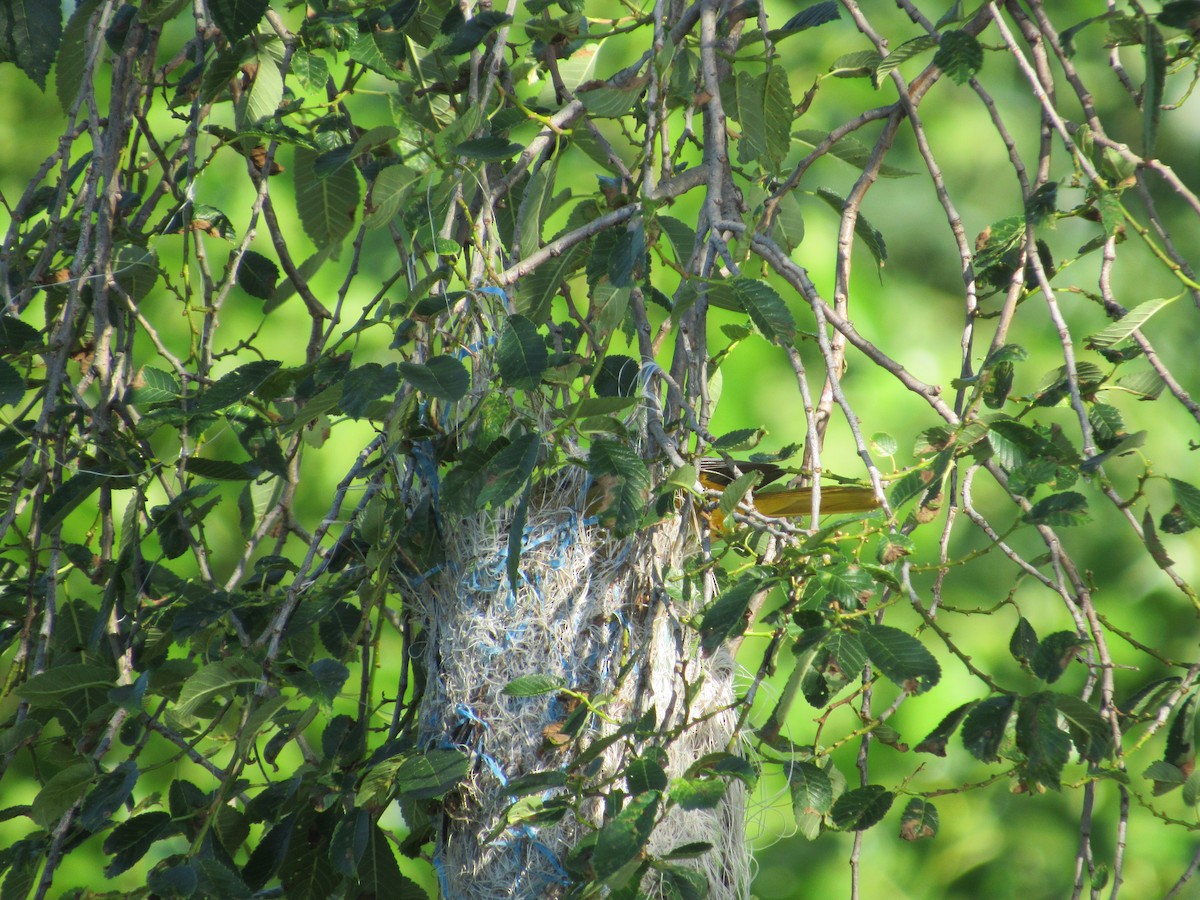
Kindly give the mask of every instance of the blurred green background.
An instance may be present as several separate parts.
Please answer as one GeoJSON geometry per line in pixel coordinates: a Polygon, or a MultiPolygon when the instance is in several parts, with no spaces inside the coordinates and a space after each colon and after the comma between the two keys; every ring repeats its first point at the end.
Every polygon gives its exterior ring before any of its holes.
{"type": "MultiPolygon", "coordinates": [[[[886,821],[864,834],[862,890],[866,898],[1049,898],[1069,895],[1083,793],[1067,785],[1061,794],[1015,795],[1003,780],[978,790],[938,797],[942,830],[935,840],[910,844],[897,839],[899,801],[886,821]]],[[[850,312],[858,330],[923,381],[940,385],[948,398],[959,367],[964,292],[953,241],[927,176],[882,180],[872,189],[862,210],[888,241],[888,261],[880,271],[860,243],[856,248],[850,312]]],[[[1096,588],[1096,604],[1111,621],[1174,659],[1196,659],[1197,613],[1168,583],[1113,508],[1098,502],[1090,525],[1064,531],[1069,549],[1096,588]]],[[[1057,598],[1031,582],[1018,582],[1013,565],[995,553],[948,572],[941,623],[981,667],[1017,688],[1033,685],[1007,653],[1018,610],[1043,634],[1073,627],[1057,598]]],[[[968,89],[942,80],[922,105],[927,132],[969,236],[1021,208],[1018,184],[982,105],[968,89]]],[[[812,844],[796,834],[785,783],[769,771],[752,800],[748,825],[757,850],[756,895],[764,900],[847,896],[852,836],[828,833],[812,844]]],[[[765,451],[803,439],[804,425],[794,377],[781,352],[751,337],[726,362],[714,431],[766,427],[765,451]]],[[[0,68],[0,188],[11,206],[56,142],[62,114],[52,92],[43,95],[9,65],[0,68]]],[[[843,382],[866,435],[890,434],[898,441],[895,468],[911,464],[913,440],[922,429],[939,424],[923,402],[853,353],[843,382]]],[[[1143,808],[1135,808],[1127,840],[1126,896],[1162,896],[1197,850],[1193,827],[1167,827],[1143,808]]],[[[986,780],[998,770],[971,760],[955,739],[945,760],[874,745],[869,761],[878,781],[925,791],[986,780]]],[[[1158,474],[1193,475],[1195,423],[1173,405],[1119,401],[1129,431],[1150,431],[1143,453],[1158,474]]],[[[907,701],[890,724],[913,746],[950,710],[984,691],[935,641],[926,641],[944,667],[944,680],[933,692],[907,701]]],[[[1089,80],[1111,134],[1137,148],[1142,121],[1106,66],[1102,24],[1079,34],[1076,62],[1089,80]]],[[[1012,59],[989,52],[981,77],[1030,163],[1038,141],[1039,113],[1012,59]]],[[[865,49],[867,43],[845,21],[781,43],[796,98],[842,53],[865,49]]],[[[317,519],[370,429],[349,423],[338,427],[337,447],[308,453],[298,513],[317,519]]],[[[1040,297],[1023,306],[1009,339],[1028,349],[1031,360],[1019,367],[1014,394],[1028,394],[1061,362],[1062,350],[1040,297]]],[[[1200,389],[1194,309],[1184,301],[1156,316],[1149,335],[1193,395],[1200,389]]],[[[829,130],[861,111],[893,101],[893,94],[861,80],[827,81],[799,127],[829,130]]],[[[837,218],[820,200],[805,201],[805,241],[794,254],[826,297],[832,294],[837,218]]],[[[1116,273],[1117,296],[1126,307],[1177,291],[1172,281],[1135,241],[1123,245],[1116,273]]],[[[1200,117],[1186,110],[1165,116],[1158,151],[1188,185],[1200,185],[1200,117]]],[[[1094,254],[1071,266],[1055,283],[1075,344],[1108,322],[1098,306],[1062,286],[1094,286],[1099,260],[1094,254]]],[[[242,234],[252,187],[235,157],[213,167],[197,185],[197,202],[221,206],[242,234]]],[[[302,357],[296,338],[307,326],[295,300],[274,314],[260,336],[263,353],[292,365],[302,357]]],[[[371,236],[347,308],[368,298],[396,260],[384,235],[371,236]]],[[[72,853],[57,884],[119,890],[135,881],[102,882],[98,839],[91,854],[72,853]]],[[[226,343],[264,325],[260,301],[239,294],[220,313],[226,343]]],[[[825,452],[825,468],[850,477],[864,476],[845,425],[836,414],[825,452]]],[[[144,313],[155,322],[178,322],[163,335],[180,350],[191,340],[178,300],[162,292],[146,297],[144,313]]],[[[1099,788],[1093,832],[1098,859],[1112,856],[1117,791],[1099,788]]],[[[1127,692],[1164,673],[1145,666],[1147,658],[1115,643],[1118,664],[1117,685],[1127,692]]],[[[384,84],[352,100],[356,124],[367,127],[392,121],[384,84]]],[[[849,165],[827,158],[808,174],[805,187],[828,186],[844,195],[859,173],[849,165]]],[[[1073,219],[1046,236],[1056,259],[1067,258],[1095,232],[1073,219]]],[[[1165,539],[1181,574],[1193,583],[1200,574],[1195,533],[1165,539]]],[[[896,44],[919,33],[900,12],[870,3],[872,20],[896,44]]],[[[30,801],[38,786],[19,766],[4,779],[5,807],[30,801]]],[[[960,519],[949,547],[952,560],[987,545],[984,536],[960,519]]],[[[218,566],[236,559],[240,541],[234,517],[225,534],[209,529],[218,566]]],[[[910,130],[904,129],[888,163],[924,174],[910,130]]],[[[1162,734],[1129,758],[1136,788],[1149,800],[1149,785],[1135,777],[1162,752],[1162,734]]],[[[818,711],[800,705],[789,720],[789,737],[801,745],[811,739],[818,711]]],[[[392,358],[377,328],[355,343],[355,362],[392,358]]],[[[1051,11],[1062,28],[1096,12],[1096,3],[1056,2],[1051,11]]],[[[1195,824],[1196,816],[1176,792],[1152,802],[1162,815],[1195,824]]],[[[1059,208],[1079,202],[1083,193],[1065,183],[1072,171],[1060,149],[1052,177],[1061,179],[1059,208]]],[[[936,561],[938,525],[918,530],[916,566],[936,561]]],[[[1108,467],[1118,489],[1128,492],[1143,469],[1135,458],[1108,467]]],[[[600,170],[577,153],[571,168],[582,192],[591,191],[600,170]]],[[[1200,261],[1194,224],[1175,231],[1180,248],[1193,263],[1200,261]]],[[[334,263],[313,284],[319,297],[336,292],[342,266],[334,263]]],[[[1170,508],[1169,487],[1153,480],[1146,489],[1156,515],[1170,508]]],[[[289,240],[298,259],[312,246],[293,220],[289,240]]],[[[977,364],[991,335],[992,319],[982,319],[973,363],[977,364]]],[[[804,331],[812,327],[803,305],[779,283],[804,331]]],[[[24,833],[19,820],[0,821],[0,844],[24,833]]],[[[725,342],[718,325],[734,318],[717,311],[710,322],[713,349],[725,342]]],[[[838,766],[852,777],[857,745],[839,751],[838,766]]],[[[165,266],[178,259],[177,241],[164,239],[158,250],[165,266]]],[[[281,210],[290,208],[286,177],[271,185],[281,210]]],[[[1085,675],[1080,666],[1063,677],[1061,690],[1077,690],[1085,675]]],[[[670,214],[694,222],[694,202],[684,198],[670,214]]],[[[926,598],[935,573],[919,570],[914,581],[926,598]]],[[[1121,56],[1140,82],[1140,57],[1132,49],[1121,56]]],[[[812,342],[803,346],[811,373],[821,372],[812,342]]],[[[602,75],[618,67],[620,48],[597,67],[602,75]]],[[[760,644],[748,640],[744,662],[752,670],[760,644]]],[[[787,17],[790,6],[767,4],[773,22],[787,17]]],[[[1037,556],[1033,541],[1016,535],[1014,544],[1037,556]]],[[[271,256],[270,242],[261,234],[251,246],[271,256]]],[[[676,284],[666,272],[657,286],[669,294],[676,284]]],[[[1073,435],[1069,409],[1054,412],[1073,435]]],[[[931,18],[942,14],[941,4],[922,3],[931,18]]],[[[827,726],[833,734],[851,721],[844,716],[827,726]]],[[[987,487],[979,484],[980,506],[988,508],[987,487]]],[[[909,625],[899,609],[887,621],[909,625]]],[[[1082,776],[1082,767],[1071,766],[1067,781],[1082,776]]],[[[300,763],[288,750],[280,766],[300,763]]]]}

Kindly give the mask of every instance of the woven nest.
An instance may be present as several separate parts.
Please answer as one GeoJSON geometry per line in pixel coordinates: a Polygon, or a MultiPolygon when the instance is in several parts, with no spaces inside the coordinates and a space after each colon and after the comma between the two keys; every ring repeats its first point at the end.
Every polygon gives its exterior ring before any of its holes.
{"type": "MultiPolygon", "coordinates": [[[[446,566],[408,599],[426,624],[428,682],[420,713],[424,742],[430,746],[455,746],[471,752],[474,762],[462,788],[462,804],[444,815],[435,857],[443,895],[452,898],[542,897],[563,895],[570,880],[562,863],[570,847],[602,822],[598,803],[547,827],[505,825],[505,812],[515,798],[504,790],[516,777],[568,767],[575,755],[617,727],[592,715],[578,741],[556,747],[549,738],[568,714],[562,698],[555,693],[519,698],[504,694],[504,687],[520,676],[545,675],[588,697],[609,696],[604,712],[611,722],[630,722],[654,708],[658,724],[657,733],[634,748],[617,740],[588,775],[600,784],[652,743],[666,746],[669,778],[678,776],[701,755],[729,748],[737,718],[731,706],[735,665],[727,653],[703,657],[696,648],[696,632],[683,622],[696,611],[682,608],[664,590],[663,574],[677,571],[688,540],[678,519],[623,541],[582,519],[585,474],[561,477],[530,502],[521,550],[519,584],[514,593],[508,575],[509,512],[489,513],[445,523],[446,566]],[[692,723],[667,745],[656,737],[684,722],[692,723]],[[701,680],[700,692],[685,703],[686,686],[701,680]]],[[[708,875],[710,897],[742,897],[748,895],[750,863],[744,840],[744,795],[740,785],[732,783],[717,809],[672,812],[654,831],[648,850],[661,854],[687,842],[708,841],[714,849],[691,863],[708,875]]],[[[661,890],[648,881],[642,888],[653,897],[661,890]]]]}

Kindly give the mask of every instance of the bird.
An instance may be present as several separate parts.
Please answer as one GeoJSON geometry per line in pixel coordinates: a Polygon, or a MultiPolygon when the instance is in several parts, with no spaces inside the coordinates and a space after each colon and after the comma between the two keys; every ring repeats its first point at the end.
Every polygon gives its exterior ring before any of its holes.
{"type": "MultiPolygon", "coordinates": [[[[737,477],[734,467],[742,474],[756,472],[761,474],[757,489],[769,484],[788,474],[786,469],[772,463],[745,461],[726,461],[719,458],[702,458],[699,467],[699,482],[707,489],[721,491],[737,477]]],[[[811,514],[814,488],[810,487],[793,487],[775,491],[755,492],[753,499],[754,510],[767,518],[783,518],[811,514]]],[[[822,487],[820,493],[820,510],[821,514],[871,511],[880,506],[872,488],[850,485],[831,485],[822,487]]],[[[714,517],[713,527],[719,530],[720,524],[714,517]]]]}

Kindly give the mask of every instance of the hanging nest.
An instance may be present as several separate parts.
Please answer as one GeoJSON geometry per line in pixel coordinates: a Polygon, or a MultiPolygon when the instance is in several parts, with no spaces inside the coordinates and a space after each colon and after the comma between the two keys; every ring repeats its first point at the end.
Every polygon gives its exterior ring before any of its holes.
{"type": "MultiPolygon", "coordinates": [[[[694,548],[694,532],[679,516],[622,540],[584,518],[587,475],[572,465],[532,494],[524,527],[515,592],[510,579],[508,550],[511,508],[443,522],[445,563],[438,573],[407,593],[406,602],[425,631],[426,686],[419,713],[423,746],[461,748],[472,756],[471,770],[441,814],[434,860],[446,898],[562,896],[573,879],[593,877],[586,838],[605,822],[604,794],[629,797],[682,775],[697,759],[735,744],[734,662],[728,653],[701,654],[691,619],[704,599],[687,604],[668,592],[668,580],[694,548]],[[563,812],[556,822],[511,814],[517,801],[563,812]],[[639,772],[653,772],[650,786],[623,777],[636,759],[639,772]],[[537,773],[549,773],[533,793],[518,781],[537,773]],[[514,683],[547,685],[546,691],[505,689],[514,683]]],[[[731,898],[748,895],[751,864],[744,840],[744,787],[733,777],[715,808],[684,810],[675,805],[653,831],[646,849],[656,856],[688,843],[705,842],[713,849],[687,864],[708,877],[708,897],[731,898]]],[[[641,886],[651,897],[664,893],[666,875],[653,870],[641,886]]]]}

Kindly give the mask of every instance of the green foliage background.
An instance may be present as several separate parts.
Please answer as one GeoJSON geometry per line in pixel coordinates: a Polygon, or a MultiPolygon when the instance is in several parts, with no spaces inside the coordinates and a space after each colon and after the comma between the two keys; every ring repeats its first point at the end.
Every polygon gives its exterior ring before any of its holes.
{"type": "MultiPolygon", "coordinates": [[[[896,838],[898,805],[884,824],[864,833],[862,889],[866,897],[1063,897],[1078,841],[1079,791],[1014,794],[1003,779],[989,787],[938,797],[942,830],[934,840],[907,844],[896,838]]],[[[862,210],[887,240],[888,260],[881,270],[859,244],[852,284],[856,328],[921,379],[953,392],[962,322],[961,276],[930,181],[924,174],[881,181],[862,210]]],[[[1112,623],[1175,661],[1196,659],[1196,608],[1174,591],[1141,545],[1124,537],[1128,527],[1111,505],[1091,503],[1092,522],[1068,532],[1071,553],[1099,590],[1096,599],[1112,623]]],[[[997,680],[1034,686],[1008,652],[1018,610],[1042,636],[1073,626],[1048,592],[1030,582],[1014,583],[1011,564],[993,552],[947,570],[943,589],[956,643],[997,680]]],[[[983,109],[966,88],[944,77],[924,109],[926,130],[971,237],[1021,208],[1021,195],[983,109]]],[[[811,843],[798,836],[784,780],[768,772],[758,785],[749,819],[759,867],[754,892],[764,900],[844,895],[852,834],[830,833],[811,843]]],[[[755,336],[725,362],[713,433],[764,427],[763,451],[804,439],[804,424],[790,368],[779,350],[755,336]]],[[[1154,801],[1157,815],[1139,807],[1131,819],[1124,885],[1130,896],[1160,896],[1175,882],[1195,851],[1196,814],[1176,792],[1154,801]]],[[[0,189],[11,201],[56,142],[62,113],[51,92],[41,93],[11,66],[0,67],[0,95],[8,98],[0,118],[0,189]]],[[[1150,459],[1154,474],[1193,478],[1195,422],[1179,407],[1129,401],[1120,406],[1128,432],[1148,431],[1142,455],[1115,460],[1108,471],[1119,493],[1131,494],[1150,459]]],[[[868,363],[852,358],[843,383],[868,434],[895,436],[897,471],[913,464],[918,433],[937,424],[926,405],[868,363]]],[[[941,645],[926,640],[945,672],[938,689],[908,700],[889,724],[914,745],[957,705],[980,697],[980,688],[941,645]]],[[[298,302],[282,305],[263,328],[261,301],[240,294],[221,311],[225,334],[257,333],[257,345],[266,358],[292,360],[308,323],[298,302]]],[[[1121,140],[1138,147],[1144,123],[1105,67],[1104,22],[1077,35],[1079,66],[1097,84],[1100,115],[1121,140]]],[[[843,21],[779,43],[795,98],[840,55],[863,49],[863,38],[843,21]]],[[[989,44],[985,81],[1009,121],[1023,127],[1014,136],[1023,153],[1036,154],[1038,110],[1014,62],[989,44]]],[[[1114,291],[1126,307],[1177,292],[1178,284],[1133,239],[1122,247],[1114,291]]],[[[796,256],[822,290],[832,284],[838,217],[815,200],[805,206],[805,238],[796,256]]],[[[854,111],[886,102],[868,80],[858,78],[821,91],[802,125],[827,132],[854,111]]],[[[1186,110],[1164,119],[1156,150],[1189,186],[1200,184],[1197,118],[1186,110]]],[[[247,208],[254,194],[241,160],[230,153],[199,181],[197,199],[230,212],[247,208]]],[[[1026,326],[1019,337],[1031,360],[1018,367],[1014,395],[1031,395],[1062,357],[1054,326],[1043,317],[1043,328],[1026,326]]],[[[302,472],[296,510],[301,519],[319,520],[349,462],[314,454],[302,472]]],[[[1160,312],[1149,329],[1163,358],[1185,361],[1194,355],[1196,310],[1186,298],[1160,312]]],[[[997,769],[967,757],[956,737],[947,760],[927,759],[920,785],[957,786],[987,780],[997,769]]],[[[106,861],[97,837],[63,863],[59,885],[93,886],[106,861]]],[[[368,238],[354,300],[392,275],[385,234],[368,238]]],[[[1111,322],[1097,304],[1065,292],[1059,296],[1073,336],[1093,334],[1111,322]]],[[[1056,259],[1067,259],[1096,234],[1094,224],[1067,218],[1044,235],[1056,259]]],[[[928,528],[916,533],[914,584],[923,595],[937,577],[938,532],[928,528]]],[[[872,781],[895,785],[920,767],[913,754],[881,749],[872,756],[872,781]]],[[[834,425],[825,445],[826,470],[851,477],[862,476],[849,435],[834,425]]],[[[41,788],[35,772],[20,762],[4,776],[5,806],[32,802],[41,788]]],[[[390,122],[384,84],[349,99],[360,126],[390,122]]],[[[1195,531],[1163,539],[1189,584],[1200,578],[1195,531]]],[[[859,171],[833,159],[823,159],[808,177],[845,195],[859,171]]],[[[1196,261],[1195,222],[1174,209],[1162,190],[1167,225],[1187,258],[1196,261]]],[[[1108,853],[1117,793],[1101,791],[1095,812],[1097,856],[1108,853]]],[[[236,560],[241,539],[234,520],[208,528],[214,559],[236,560]]],[[[916,34],[901,9],[869,10],[876,27],[889,34],[916,34]]],[[[355,348],[355,364],[390,360],[387,338],[369,333],[355,348]]],[[[965,559],[988,548],[981,534],[959,529],[949,547],[949,559],[965,559]]],[[[1168,672],[1142,658],[1136,670],[1117,672],[1117,683],[1126,692],[1168,672]]],[[[559,174],[559,184],[589,194],[603,170],[580,165],[559,174]]],[[[795,743],[808,741],[817,711],[798,703],[786,729],[795,743]]],[[[923,173],[923,162],[905,130],[888,164],[923,173]]],[[[169,320],[176,299],[164,293],[147,295],[142,311],[154,321],[169,320]]],[[[347,458],[372,438],[366,423],[337,430],[347,458]]],[[[1067,24],[1095,14],[1094,3],[1055,3],[1054,15],[1067,24]]],[[[1162,754],[1162,734],[1129,761],[1134,778],[1162,754]]],[[[296,258],[317,249],[294,220],[285,229],[296,258]]],[[[1172,507],[1171,490],[1161,482],[1149,484],[1152,508],[1160,515],[1172,507]]],[[[1095,281],[1095,254],[1072,264],[1072,282],[1095,281]]],[[[0,823],[0,843],[23,837],[28,824],[12,817],[0,823]]],[[[322,299],[337,291],[337,274],[320,274],[311,286],[322,299]]],[[[834,755],[840,769],[852,773],[857,745],[847,745],[834,755]]],[[[235,454],[237,443],[228,435],[214,441],[205,455],[235,454]]],[[[109,891],[140,887],[137,870],[104,885],[109,891]]],[[[402,860],[405,874],[434,889],[429,871],[402,860]]],[[[281,177],[271,190],[280,208],[289,206],[289,180],[281,177]]],[[[1070,428],[1071,412],[1066,406],[1044,412],[1046,420],[1070,428]]],[[[1195,396],[1200,369],[1184,365],[1177,374],[1195,396]]],[[[1077,690],[1085,674],[1077,665],[1064,676],[1062,691],[1077,690]]],[[[1083,201],[1082,190],[1060,188],[1060,210],[1083,201]]],[[[765,641],[752,637],[742,651],[752,669],[765,641]]],[[[1027,556],[1038,555],[1035,540],[1017,533],[1011,540],[1027,556]]],[[[694,222],[696,205],[685,197],[671,215],[694,222]]],[[[180,353],[191,337],[182,329],[163,336],[180,353]]],[[[917,617],[898,611],[888,624],[918,629],[917,617]]],[[[1181,93],[1194,73],[1194,61],[1170,85],[1181,93]]],[[[793,11],[768,3],[770,21],[783,21],[793,11]]],[[[609,73],[627,62],[615,53],[597,68],[609,73]]],[[[711,331],[740,317],[715,310],[711,331]]],[[[74,512],[71,525],[84,529],[93,509],[74,512]]],[[[656,287],[670,295],[678,279],[667,272],[656,287]]],[[[843,709],[830,727],[854,728],[852,717],[843,709]]],[[[301,764],[291,747],[278,760],[282,768],[301,764]]],[[[511,136],[520,143],[538,130],[531,123],[511,136]]],[[[261,234],[250,247],[270,255],[270,242],[261,234]]],[[[391,684],[398,677],[385,660],[379,678],[391,684]]],[[[801,345],[815,370],[821,361],[810,343],[801,345]]],[[[565,224],[566,212],[546,224],[549,235],[565,224]]],[[[227,507],[234,509],[236,489],[221,487],[227,507]]],[[[387,813],[384,827],[401,828],[398,816],[387,813]]],[[[16,702],[11,696],[0,707],[4,719],[16,702]]],[[[169,767],[160,773],[164,790],[173,775],[169,767]]]]}

